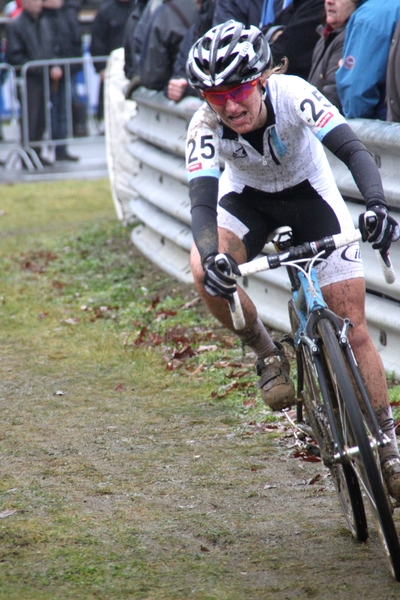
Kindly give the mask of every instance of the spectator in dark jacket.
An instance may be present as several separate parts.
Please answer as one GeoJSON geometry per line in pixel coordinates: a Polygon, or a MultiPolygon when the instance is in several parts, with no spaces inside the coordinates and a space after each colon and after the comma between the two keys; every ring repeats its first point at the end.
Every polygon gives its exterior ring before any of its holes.
{"type": "Polygon", "coordinates": [[[342,112],[342,107],[338,94],[336,84],[336,72],[339,67],[339,61],[341,60],[344,43],[346,27],[349,17],[357,7],[358,0],[325,0],[325,25],[321,25],[316,29],[320,36],[321,36],[314,49],[311,69],[307,80],[312,84],[333,104],[342,112]]]}
{"type": "Polygon", "coordinates": [[[213,25],[223,23],[231,19],[244,23],[247,29],[251,25],[259,26],[260,23],[263,5],[263,0],[216,0],[213,25]]]}
{"type": "MultiPolygon", "coordinates": [[[[64,0],[46,0],[45,7],[42,13],[42,18],[47,19],[52,30],[54,43],[53,50],[53,58],[79,58],[82,54],[80,27],[76,12],[71,4],[64,5],[64,0]]],[[[72,104],[72,97],[67,97],[65,69],[61,68],[59,72],[60,77],[52,82],[50,91],[51,111],[51,128],[53,141],[67,138],[67,103],[72,104]]],[[[78,157],[72,155],[68,152],[65,144],[55,145],[55,161],[78,161],[78,157]]],[[[80,66],[72,66],[70,73],[74,74],[80,66]]]]}
{"type": "MultiPolygon", "coordinates": [[[[100,6],[93,22],[91,34],[91,43],[90,52],[92,57],[107,56],[114,50],[124,46],[125,40],[125,29],[130,15],[134,6],[134,0],[105,0],[100,6]]],[[[105,72],[105,62],[94,62],[95,71],[99,73],[101,82],[99,92],[99,103],[97,116],[100,121],[103,117],[104,112],[103,95],[103,84],[105,72]]]]}
{"type": "Polygon", "coordinates": [[[140,56],[140,52],[137,54],[134,47],[133,42],[136,29],[141,17],[148,2],[148,0],[134,0],[134,7],[126,25],[125,33],[124,52],[125,56],[124,71],[126,78],[130,80],[136,75],[138,74],[138,63],[140,56]]]}
{"type": "Polygon", "coordinates": [[[275,64],[281,64],[283,57],[287,57],[289,62],[287,74],[296,75],[307,79],[310,71],[313,51],[318,39],[317,28],[321,21],[324,9],[324,0],[293,0],[291,4],[283,10],[274,23],[269,27],[263,30],[266,34],[267,39],[271,45],[271,51],[275,64]]]}
{"type": "Polygon", "coordinates": [[[213,18],[215,7],[215,0],[202,0],[198,15],[195,21],[187,31],[184,36],[180,45],[178,54],[174,64],[172,76],[168,83],[166,94],[168,98],[177,102],[187,95],[199,96],[198,92],[188,84],[186,72],[186,64],[189,52],[194,43],[208,31],[212,26],[213,18]]]}
{"type": "Polygon", "coordinates": [[[126,31],[124,52],[125,50],[125,61],[126,65],[125,70],[126,76],[130,79],[130,83],[125,91],[126,98],[130,98],[132,92],[141,85],[140,78],[140,59],[146,35],[156,12],[163,2],[163,0],[149,0],[146,4],[136,25],[128,24],[129,30],[126,31]]]}
{"type": "MultiPolygon", "coordinates": [[[[149,25],[145,33],[139,63],[139,73],[141,85],[153,90],[163,90],[173,73],[173,67],[179,50],[179,46],[185,33],[195,20],[198,14],[198,10],[195,0],[165,0],[154,12],[149,25]]],[[[142,17],[146,16],[147,6],[142,17]]],[[[136,29],[141,30],[140,23],[136,29]]]]}
{"type": "MultiPolygon", "coordinates": [[[[39,60],[53,59],[53,40],[52,31],[48,20],[42,18],[42,0],[23,0],[23,10],[18,16],[8,22],[7,27],[7,61],[13,66],[21,66],[30,61],[39,60]]],[[[37,145],[33,142],[41,141],[45,130],[45,109],[44,78],[43,69],[39,67],[34,69],[29,69],[27,73],[25,90],[19,90],[18,96],[22,105],[21,120],[22,137],[24,142],[28,141],[30,146],[36,151],[43,165],[51,164],[41,156],[41,145],[37,145]],[[26,127],[28,139],[24,141],[24,131],[26,127]]],[[[50,77],[53,82],[58,78],[59,73],[58,68],[52,67],[50,71],[50,77]]]]}
{"type": "Polygon", "coordinates": [[[386,78],[387,94],[387,121],[400,122],[400,21],[399,21],[393,37],[389,55],[386,78]]]}

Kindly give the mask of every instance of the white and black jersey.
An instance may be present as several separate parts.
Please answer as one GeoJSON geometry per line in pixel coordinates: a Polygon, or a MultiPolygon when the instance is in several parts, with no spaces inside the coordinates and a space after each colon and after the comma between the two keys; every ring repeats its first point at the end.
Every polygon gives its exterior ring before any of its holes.
{"type": "Polygon", "coordinates": [[[333,178],[323,149],[320,143],[324,136],[335,127],[347,122],[333,105],[312,86],[298,77],[283,75],[272,75],[268,80],[266,100],[268,119],[263,135],[263,145],[262,152],[257,151],[247,139],[221,123],[217,116],[207,104],[203,104],[193,117],[188,130],[186,159],[189,180],[199,176],[210,175],[219,178],[221,158],[225,161],[224,182],[224,190],[241,191],[246,185],[270,193],[294,186],[306,179],[318,186],[320,181],[327,180],[334,185],[333,178]]]}
{"type": "MultiPolygon", "coordinates": [[[[222,123],[212,109],[205,102],[191,119],[187,139],[186,160],[192,206],[192,226],[194,238],[202,258],[217,250],[218,240],[209,234],[214,224],[231,230],[245,242],[249,259],[254,258],[261,250],[270,231],[281,225],[291,225],[295,244],[313,240],[354,227],[351,217],[338,189],[321,142],[331,150],[348,165],[358,186],[368,203],[385,204],[378,170],[369,168],[373,159],[349,127],[341,114],[319,91],[301,78],[285,75],[273,75],[268,78],[265,99],[268,119],[264,127],[248,134],[240,135],[222,123]],[[222,160],[226,166],[221,175],[220,167],[222,160]]],[[[355,249],[355,255],[359,264],[359,251],[355,249]]]]}

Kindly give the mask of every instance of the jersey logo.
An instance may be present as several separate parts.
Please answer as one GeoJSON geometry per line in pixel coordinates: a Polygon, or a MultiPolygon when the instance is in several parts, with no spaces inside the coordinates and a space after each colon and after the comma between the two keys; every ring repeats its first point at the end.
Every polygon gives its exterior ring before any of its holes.
{"type": "Polygon", "coordinates": [[[201,162],[197,162],[193,164],[188,166],[188,171],[191,172],[199,170],[203,169],[202,168],[202,164],[201,162]]]}
{"type": "Polygon", "coordinates": [[[331,119],[334,116],[332,112],[327,112],[317,124],[316,122],[316,126],[320,128],[324,128],[325,126],[331,119]]]}
{"type": "Polygon", "coordinates": [[[350,262],[360,263],[361,261],[361,251],[357,242],[356,244],[352,244],[349,246],[345,247],[341,254],[341,258],[345,261],[350,262]]]}
{"type": "Polygon", "coordinates": [[[246,158],[247,157],[247,153],[243,145],[241,145],[233,151],[233,158],[235,159],[239,158],[240,159],[246,158]]]}
{"type": "Polygon", "coordinates": [[[343,63],[343,67],[348,70],[352,70],[355,66],[356,60],[354,56],[349,55],[345,57],[343,63]]]}

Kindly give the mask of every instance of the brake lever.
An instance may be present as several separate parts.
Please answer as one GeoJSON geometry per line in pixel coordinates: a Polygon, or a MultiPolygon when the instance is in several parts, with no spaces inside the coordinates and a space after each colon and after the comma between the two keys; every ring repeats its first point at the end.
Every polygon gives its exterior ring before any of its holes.
{"type": "MultiPolygon", "coordinates": [[[[240,331],[244,329],[246,324],[241,303],[237,289],[232,295],[232,296],[229,300],[229,306],[232,320],[235,330],[240,331]]],[[[215,258],[215,263],[218,269],[227,276],[232,277],[232,269],[228,259],[224,254],[218,254],[215,258]]]]}
{"type": "MultiPolygon", "coordinates": [[[[396,278],[395,272],[390,258],[389,252],[382,252],[376,248],[375,252],[381,267],[385,280],[388,284],[392,284],[395,282],[396,278]]],[[[376,229],[377,223],[377,219],[376,214],[372,211],[366,211],[364,214],[364,222],[366,230],[368,234],[368,239],[374,234],[376,229]],[[373,225],[373,230],[370,229],[370,225],[373,225]]]]}

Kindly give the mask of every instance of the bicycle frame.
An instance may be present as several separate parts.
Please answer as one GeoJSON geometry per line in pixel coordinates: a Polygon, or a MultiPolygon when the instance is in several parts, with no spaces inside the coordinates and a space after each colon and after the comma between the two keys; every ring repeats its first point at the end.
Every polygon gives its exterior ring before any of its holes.
{"type": "MultiPolygon", "coordinates": [[[[295,261],[287,263],[286,266],[292,287],[292,294],[297,317],[300,324],[298,329],[295,333],[293,341],[296,353],[301,352],[301,344],[306,344],[313,355],[314,362],[316,367],[329,422],[337,450],[333,458],[337,462],[345,461],[347,456],[357,452],[358,448],[344,448],[338,433],[330,402],[328,389],[326,388],[319,348],[315,340],[315,327],[319,319],[328,319],[332,323],[340,344],[343,348],[349,367],[360,391],[362,403],[362,410],[367,414],[371,424],[371,432],[376,441],[374,445],[383,446],[390,442],[389,438],[383,433],[379,425],[349,342],[347,334],[348,328],[352,326],[349,319],[340,319],[336,314],[329,310],[319,284],[314,265],[319,255],[307,261],[304,269],[295,261]]],[[[298,373],[299,388],[303,386],[303,373],[298,373]]],[[[301,358],[297,361],[298,371],[302,370],[302,362],[301,358]]],[[[301,405],[298,406],[298,420],[301,421],[301,405]]],[[[301,395],[301,388],[297,393],[301,395]]]]}

